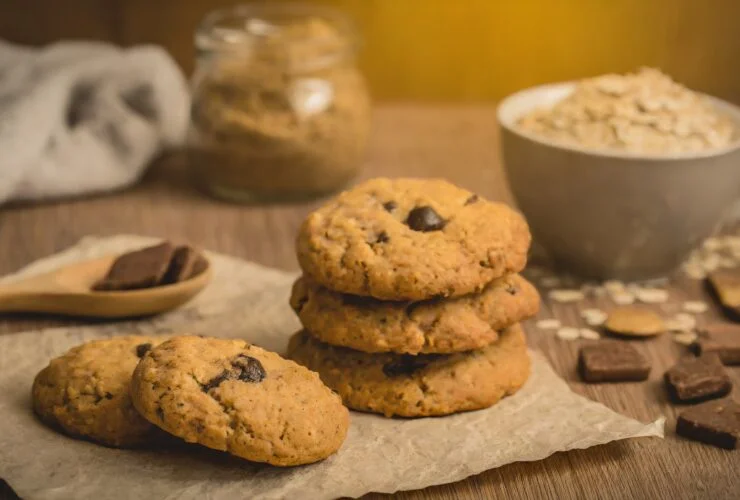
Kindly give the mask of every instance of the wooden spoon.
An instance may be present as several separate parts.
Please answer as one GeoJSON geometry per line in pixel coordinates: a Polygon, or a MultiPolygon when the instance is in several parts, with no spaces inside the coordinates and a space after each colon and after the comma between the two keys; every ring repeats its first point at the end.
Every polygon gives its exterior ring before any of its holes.
{"type": "Polygon", "coordinates": [[[143,289],[123,291],[91,291],[92,285],[105,276],[118,255],[112,255],[97,259],[85,261],[67,266],[54,271],[9,284],[0,284],[0,312],[27,312],[50,313],[66,315],[108,318],[119,318],[150,315],[170,310],[188,301],[204,288],[211,278],[211,267],[209,262],[204,270],[194,277],[178,283],[143,289]]]}

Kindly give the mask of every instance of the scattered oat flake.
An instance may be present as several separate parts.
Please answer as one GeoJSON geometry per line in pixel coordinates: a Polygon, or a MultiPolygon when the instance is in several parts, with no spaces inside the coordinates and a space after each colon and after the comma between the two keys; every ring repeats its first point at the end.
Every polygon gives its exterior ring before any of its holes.
{"type": "Polygon", "coordinates": [[[585,295],[582,291],[575,289],[557,289],[549,292],[549,298],[557,302],[564,303],[575,302],[580,301],[585,299],[585,295]]]}
{"type": "Polygon", "coordinates": [[[587,340],[598,340],[601,336],[598,332],[592,329],[586,328],[581,328],[579,331],[580,337],[587,340]]]}
{"type": "Polygon", "coordinates": [[[581,311],[580,315],[589,326],[598,326],[604,323],[608,317],[607,313],[599,309],[586,309],[581,311]]]}
{"type": "Polygon", "coordinates": [[[629,305],[635,303],[635,298],[633,294],[626,292],[621,292],[612,294],[611,298],[616,304],[621,305],[629,305]]]}
{"type": "Polygon", "coordinates": [[[625,285],[623,282],[615,280],[607,280],[603,285],[606,290],[611,293],[616,293],[621,292],[625,290],[625,285]]]}
{"type": "Polygon", "coordinates": [[[556,329],[561,328],[561,322],[556,319],[544,319],[537,321],[536,326],[537,328],[545,330],[556,329]]]}
{"type": "Polygon", "coordinates": [[[737,267],[738,264],[736,260],[732,258],[728,257],[722,257],[719,261],[719,267],[724,268],[732,268],[737,267]]]}
{"type": "Polygon", "coordinates": [[[718,238],[714,237],[710,237],[703,242],[703,246],[706,250],[713,251],[717,251],[723,246],[723,242],[718,238]]]}
{"type": "Polygon", "coordinates": [[[543,278],[542,278],[541,282],[542,286],[550,288],[560,286],[561,282],[560,278],[556,276],[547,276],[543,278]]]}
{"type": "Polygon", "coordinates": [[[562,340],[566,340],[570,341],[578,339],[580,336],[580,332],[578,328],[570,327],[563,327],[557,330],[556,336],[562,340]]]}
{"type": "Polygon", "coordinates": [[[650,304],[659,303],[665,303],[668,299],[668,293],[666,290],[654,288],[641,288],[636,290],[634,294],[637,299],[641,302],[650,304]]]}
{"type": "Polygon", "coordinates": [[[709,308],[708,304],[702,301],[688,301],[684,302],[682,307],[684,311],[694,314],[701,314],[706,312],[709,308]]]}
{"type": "Polygon", "coordinates": [[[666,328],[667,330],[675,332],[683,332],[694,329],[696,325],[696,320],[694,316],[690,314],[684,313],[680,313],[665,322],[666,328]]]}
{"type": "Polygon", "coordinates": [[[682,332],[678,334],[673,336],[674,341],[680,344],[689,346],[695,342],[697,338],[697,334],[693,332],[687,331],[689,332],[682,332]]]}

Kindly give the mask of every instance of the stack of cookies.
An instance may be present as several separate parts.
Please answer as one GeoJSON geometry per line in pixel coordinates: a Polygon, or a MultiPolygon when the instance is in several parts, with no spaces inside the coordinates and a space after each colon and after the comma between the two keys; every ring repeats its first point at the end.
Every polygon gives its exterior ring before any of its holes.
{"type": "Polygon", "coordinates": [[[338,392],[347,406],[357,410],[410,417],[441,415],[487,407],[519,389],[529,376],[529,361],[520,321],[536,314],[540,300],[534,287],[517,273],[524,268],[531,237],[524,218],[505,205],[493,203],[442,180],[400,179],[374,179],[346,192],[307,217],[297,239],[297,255],[304,274],[294,285],[290,303],[305,328],[291,339],[288,356],[318,373],[326,385],[338,392]]]}

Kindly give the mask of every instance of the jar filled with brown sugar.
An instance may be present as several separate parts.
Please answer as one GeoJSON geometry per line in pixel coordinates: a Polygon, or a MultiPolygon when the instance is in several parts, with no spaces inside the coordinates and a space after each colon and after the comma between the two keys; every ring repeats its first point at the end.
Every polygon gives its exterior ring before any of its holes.
{"type": "Polygon", "coordinates": [[[353,24],[343,15],[333,10],[306,5],[281,3],[239,7],[215,12],[206,17],[196,32],[197,65],[193,80],[193,99],[188,150],[198,184],[216,197],[242,202],[308,199],[333,192],[343,187],[356,175],[363,161],[370,120],[370,102],[364,78],[355,63],[359,37],[353,24]]]}

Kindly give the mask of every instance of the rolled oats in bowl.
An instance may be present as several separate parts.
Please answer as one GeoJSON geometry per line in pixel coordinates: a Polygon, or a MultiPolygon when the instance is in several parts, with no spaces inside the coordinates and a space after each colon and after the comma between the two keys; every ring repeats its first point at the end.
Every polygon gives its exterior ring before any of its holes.
{"type": "Polygon", "coordinates": [[[638,72],[624,75],[610,74],[584,80],[578,83],[572,93],[551,107],[535,109],[519,119],[518,125],[523,131],[566,144],[590,149],[611,150],[650,154],[667,154],[701,152],[726,147],[738,139],[738,125],[715,108],[706,97],[677,83],[657,69],[642,68],[638,72]]]}

